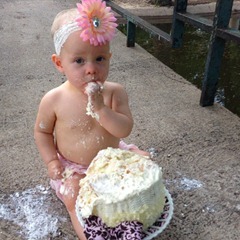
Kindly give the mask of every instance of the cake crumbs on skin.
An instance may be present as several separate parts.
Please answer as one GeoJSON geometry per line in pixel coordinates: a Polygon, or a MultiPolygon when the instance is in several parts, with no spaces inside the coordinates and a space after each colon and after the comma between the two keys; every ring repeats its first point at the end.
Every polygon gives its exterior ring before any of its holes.
{"type": "Polygon", "coordinates": [[[46,129],[46,127],[43,121],[41,121],[39,125],[40,128],[42,129],[46,129]]]}

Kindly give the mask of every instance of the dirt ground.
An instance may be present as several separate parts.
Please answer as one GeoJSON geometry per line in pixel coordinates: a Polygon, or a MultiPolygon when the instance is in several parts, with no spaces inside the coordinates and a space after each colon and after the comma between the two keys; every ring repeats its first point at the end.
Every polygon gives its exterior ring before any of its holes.
{"type": "MultiPolygon", "coordinates": [[[[170,224],[157,240],[239,240],[240,231],[240,167],[239,163],[240,149],[240,119],[223,107],[216,105],[206,108],[199,107],[200,91],[137,45],[135,48],[126,48],[126,37],[119,32],[112,45],[113,54],[109,78],[124,85],[129,93],[129,99],[135,122],[132,134],[128,137],[127,142],[133,142],[143,149],[152,151],[155,155],[154,160],[163,167],[165,183],[172,196],[174,203],[174,216],[170,224]]],[[[44,166],[35,145],[33,137],[33,129],[38,106],[41,98],[46,92],[62,83],[65,79],[54,68],[51,62],[51,55],[53,51],[53,46],[50,34],[50,26],[55,15],[63,9],[74,7],[77,0],[44,0],[40,1],[26,0],[0,0],[0,9],[0,131],[0,240],[11,240],[75,240],[76,236],[72,228],[70,220],[64,207],[49,187],[49,180],[44,166]]],[[[125,2],[146,5],[148,1],[140,0],[124,1],[125,2]]]]}

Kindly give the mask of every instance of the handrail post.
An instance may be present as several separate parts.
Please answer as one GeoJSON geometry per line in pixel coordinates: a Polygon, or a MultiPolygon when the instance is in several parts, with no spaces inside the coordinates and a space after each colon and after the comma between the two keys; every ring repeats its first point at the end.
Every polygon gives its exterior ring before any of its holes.
{"type": "Polygon", "coordinates": [[[216,5],[215,13],[213,23],[213,28],[210,39],[209,48],[205,69],[204,77],[202,85],[202,91],[200,101],[200,105],[204,107],[205,106],[210,106],[214,104],[215,93],[216,93],[218,81],[220,73],[220,69],[221,61],[223,56],[225,45],[226,40],[217,36],[216,33],[219,28],[223,29],[227,28],[230,20],[232,9],[233,4],[233,0],[217,0],[216,5]]]}
{"type": "Polygon", "coordinates": [[[130,21],[128,21],[127,24],[127,47],[134,47],[135,45],[135,39],[136,25],[130,21]]]}
{"type": "Polygon", "coordinates": [[[175,2],[173,16],[173,20],[172,24],[171,35],[172,47],[174,48],[178,48],[182,46],[182,41],[184,30],[184,21],[178,20],[176,15],[177,15],[178,12],[183,13],[185,13],[187,9],[188,0],[176,0],[175,2]]]}

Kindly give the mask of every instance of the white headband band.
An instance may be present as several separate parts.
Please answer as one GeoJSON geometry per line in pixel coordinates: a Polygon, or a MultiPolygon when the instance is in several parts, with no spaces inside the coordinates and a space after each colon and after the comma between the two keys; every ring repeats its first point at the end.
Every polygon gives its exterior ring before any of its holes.
{"type": "Polygon", "coordinates": [[[78,25],[76,21],[72,22],[67,24],[65,24],[56,31],[53,38],[54,42],[55,50],[57,55],[60,55],[61,49],[66,41],[70,34],[76,31],[81,29],[78,25]]]}

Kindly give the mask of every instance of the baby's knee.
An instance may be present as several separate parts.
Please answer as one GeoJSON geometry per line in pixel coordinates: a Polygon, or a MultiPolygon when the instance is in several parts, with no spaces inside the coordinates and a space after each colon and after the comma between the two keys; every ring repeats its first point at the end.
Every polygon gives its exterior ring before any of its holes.
{"type": "Polygon", "coordinates": [[[73,196],[64,195],[63,198],[64,205],[66,206],[68,212],[73,212],[75,210],[75,206],[77,197],[73,196]]]}

